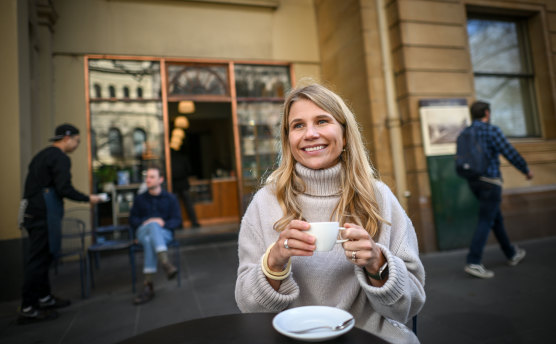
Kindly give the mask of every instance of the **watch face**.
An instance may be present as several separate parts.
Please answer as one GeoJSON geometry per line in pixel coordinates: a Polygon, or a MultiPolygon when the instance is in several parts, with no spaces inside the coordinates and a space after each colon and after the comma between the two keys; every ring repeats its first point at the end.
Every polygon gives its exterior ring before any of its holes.
{"type": "Polygon", "coordinates": [[[379,274],[379,279],[381,280],[385,279],[388,274],[388,266],[387,261],[379,270],[378,276],[379,274]]]}
{"type": "Polygon", "coordinates": [[[381,279],[385,279],[388,275],[388,271],[389,272],[387,263],[385,263],[385,264],[380,270],[380,275],[381,279]]]}

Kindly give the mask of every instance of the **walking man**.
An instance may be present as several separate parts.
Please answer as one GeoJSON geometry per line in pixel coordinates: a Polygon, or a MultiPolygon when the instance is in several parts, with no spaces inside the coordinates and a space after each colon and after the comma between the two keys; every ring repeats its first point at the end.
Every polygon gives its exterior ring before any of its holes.
{"type": "Polygon", "coordinates": [[[71,301],[52,296],[49,279],[49,267],[53,259],[53,255],[59,252],[61,244],[61,222],[63,215],[63,198],[68,198],[75,201],[98,203],[101,198],[97,195],[88,196],[74,189],[71,180],[71,161],[67,154],[72,153],[80,144],[79,130],[71,124],[62,124],[56,128],[54,137],[50,139],[52,145],[39,152],[30,163],[24,189],[24,198],[21,211],[22,219],[21,225],[28,231],[28,251],[23,253],[26,258],[22,291],[22,302],[17,324],[24,324],[57,318],[58,314],[54,309],[68,306],[71,301]]]}
{"type": "Polygon", "coordinates": [[[499,155],[501,154],[515,167],[525,175],[527,179],[533,179],[533,174],[529,169],[526,162],[506,138],[499,127],[490,124],[491,111],[489,102],[476,101],[470,108],[471,115],[473,121],[471,126],[482,145],[488,159],[486,174],[476,179],[468,179],[468,184],[472,192],[479,202],[479,214],[478,223],[472,239],[464,271],[473,276],[481,278],[494,278],[494,272],[485,268],[482,264],[482,256],[491,228],[504,254],[508,258],[508,265],[515,266],[525,257],[527,251],[511,244],[505,229],[501,211],[502,177],[500,171],[499,155]]]}
{"type": "Polygon", "coordinates": [[[177,268],[168,261],[167,245],[173,238],[173,230],[182,227],[181,211],[177,198],[172,194],[162,189],[162,184],[164,180],[158,167],[150,167],[147,171],[145,183],[147,187],[147,191],[136,196],[131,211],[129,220],[131,225],[136,231],[136,238],[142,245],[144,249],[144,290],[135,297],[133,302],[137,305],[150,301],[154,296],[153,277],[157,270],[157,261],[160,260],[169,280],[177,275],[177,268]]]}

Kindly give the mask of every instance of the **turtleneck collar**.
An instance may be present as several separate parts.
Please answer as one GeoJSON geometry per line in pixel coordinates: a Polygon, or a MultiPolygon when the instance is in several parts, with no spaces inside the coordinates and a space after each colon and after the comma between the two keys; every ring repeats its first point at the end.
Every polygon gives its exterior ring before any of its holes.
{"type": "Polygon", "coordinates": [[[296,162],[295,169],[297,173],[306,184],[305,194],[313,196],[328,196],[339,195],[341,188],[341,172],[342,164],[339,163],[327,169],[318,170],[310,169],[296,162]]]}

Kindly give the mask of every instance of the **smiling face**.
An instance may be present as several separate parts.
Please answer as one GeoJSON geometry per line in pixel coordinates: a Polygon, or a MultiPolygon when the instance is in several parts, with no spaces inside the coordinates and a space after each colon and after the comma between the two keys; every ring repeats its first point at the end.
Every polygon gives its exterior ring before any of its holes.
{"type": "Polygon", "coordinates": [[[331,167],[337,163],[345,145],[344,131],[342,125],[330,114],[325,111],[309,100],[305,99],[299,99],[292,104],[289,111],[288,122],[288,137],[290,149],[295,160],[304,166],[313,169],[323,169],[331,167]]]}

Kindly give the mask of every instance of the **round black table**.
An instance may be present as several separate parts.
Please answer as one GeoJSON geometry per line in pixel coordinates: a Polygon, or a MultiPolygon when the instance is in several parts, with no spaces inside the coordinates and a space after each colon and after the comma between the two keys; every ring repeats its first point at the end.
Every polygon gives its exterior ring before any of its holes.
{"type": "MultiPolygon", "coordinates": [[[[301,342],[285,336],[276,331],[272,325],[272,320],[276,313],[245,313],[243,314],[232,314],[196,319],[166,326],[140,334],[125,340],[119,343],[149,344],[154,343],[160,344],[167,343],[175,344],[184,343],[262,343],[301,343],[301,342]]],[[[326,341],[330,343],[363,343],[370,344],[387,342],[373,334],[355,327],[350,331],[342,336],[326,341]]]]}

